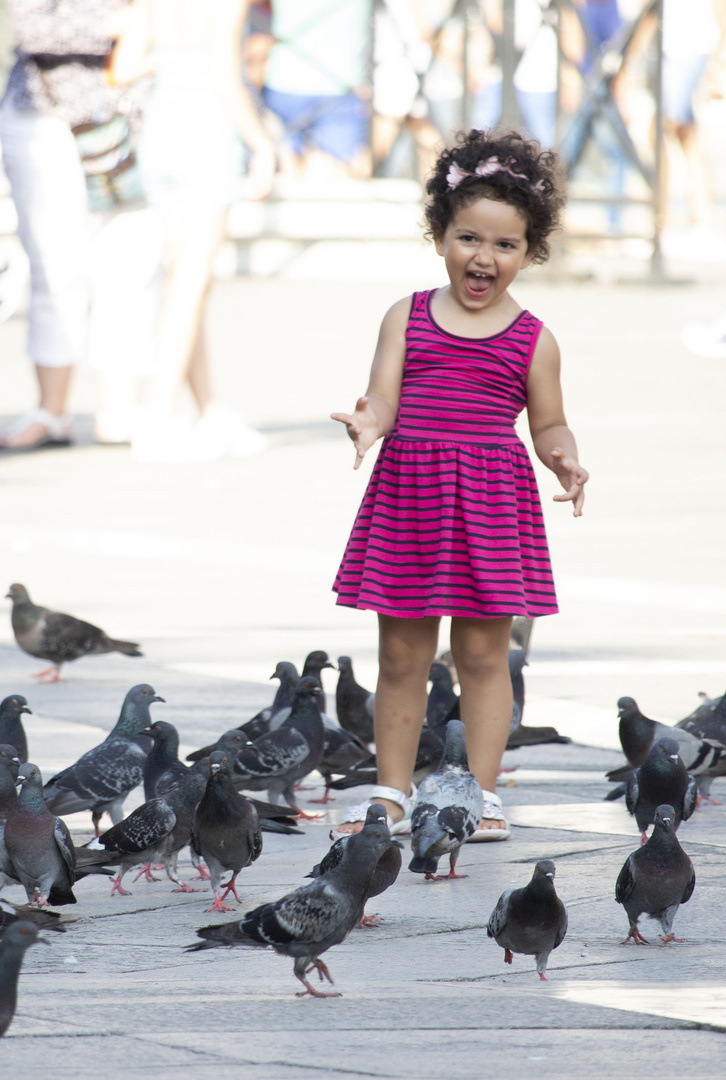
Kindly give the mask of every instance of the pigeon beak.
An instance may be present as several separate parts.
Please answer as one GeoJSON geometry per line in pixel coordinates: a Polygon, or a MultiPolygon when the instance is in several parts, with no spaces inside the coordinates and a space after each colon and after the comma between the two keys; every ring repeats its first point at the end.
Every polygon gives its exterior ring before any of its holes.
{"type": "Polygon", "coordinates": [[[331,662],[327,662],[322,666],[325,668],[329,668],[333,670],[336,670],[335,665],[331,662]]]}
{"type": "Polygon", "coordinates": [[[554,878],[554,874],[551,872],[547,872],[545,876],[548,878],[552,879],[554,878]]]}
{"type": "Polygon", "coordinates": [[[26,713],[32,715],[32,710],[26,705],[25,705],[20,708],[19,712],[22,714],[22,713],[26,713]]]}
{"type": "Polygon", "coordinates": [[[676,761],[678,760],[679,755],[677,754],[672,754],[674,755],[670,755],[671,759],[671,760],[676,761]]]}
{"type": "Polygon", "coordinates": [[[152,733],[152,728],[150,727],[145,727],[141,732],[142,734],[151,735],[152,733]]]}
{"type": "Polygon", "coordinates": [[[158,695],[154,694],[151,699],[152,702],[157,702],[166,703],[166,699],[158,695]]]}

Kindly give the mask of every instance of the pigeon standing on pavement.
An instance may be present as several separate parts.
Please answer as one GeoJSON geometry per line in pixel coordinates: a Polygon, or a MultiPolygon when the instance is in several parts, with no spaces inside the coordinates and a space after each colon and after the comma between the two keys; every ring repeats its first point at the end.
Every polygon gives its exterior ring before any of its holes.
{"type": "Polygon", "coordinates": [[[38,930],[49,930],[64,933],[67,927],[61,923],[61,914],[49,910],[16,905],[6,901],[0,900],[0,937],[4,936],[8,929],[14,924],[20,921],[27,921],[33,923],[38,930]]]}
{"type": "Polygon", "coordinates": [[[13,746],[21,763],[28,761],[28,747],[26,734],[21,719],[23,713],[32,715],[32,711],[28,706],[26,698],[18,694],[14,694],[5,698],[0,704],[0,744],[9,744],[13,746]]]}
{"type": "Polygon", "coordinates": [[[7,595],[12,601],[11,623],[17,644],[28,654],[51,662],[51,667],[40,672],[36,676],[47,682],[61,681],[60,671],[63,664],[87,655],[117,652],[134,657],[142,656],[137,643],[112,639],[102,630],[94,625],[66,614],[51,611],[32,602],[25,587],[16,583],[11,585],[7,595]]]}
{"type": "MultiPolygon", "coordinates": [[[[389,846],[381,856],[375,870],[367,893],[366,900],[383,893],[396,881],[402,865],[401,844],[398,840],[391,839],[389,846]]],[[[307,877],[312,878],[322,877],[342,862],[346,846],[354,834],[349,834],[341,837],[334,842],[320,863],[315,865],[307,877]]],[[[377,803],[372,803],[367,812],[364,825],[387,824],[387,815],[384,807],[377,803]]],[[[379,921],[378,916],[364,914],[361,919],[360,926],[371,926],[379,921]]]]}
{"type": "Polygon", "coordinates": [[[236,788],[248,791],[267,790],[270,802],[279,801],[280,797],[302,817],[309,817],[295,803],[294,784],[319,767],[324,751],[324,724],[317,706],[317,699],[321,692],[319,680],[311,675],[300,678],[290,715],[280,727],[252,743],[243,746],[230,766],[236,788]]]}
{"type": "Polygon", "coordinates": [[[521,725],[524,711],[525,691],[523,672],[523,667],[528,664],[525,651],[521,649],[510,649],[508,653],[508,665],[513,694],[513,700],[512,717],[510,725],[510,737],[521,725]]]}
{"type": "Polygon", "coordinates": [[[186,775],[188,768],[178,759],[179,736],[176,728],[172,724],[162,721],[157,721],[143,730],[143,734],[149,735],[152,740],[152,747],[143,764],[144,797],[146,801],[161,795],[170,787],[186,775]]]}
{"type": "Polygon", "coordinates": [[[0,824],[5,821],[8,815],[15,805],[17,797],[16,782],[21,762],[13,746],[8,744],[0,744],[0,824]]]}
{"type": "MultiPolygon", "coordinates": [[[[713,699],[706,699],[695,711],[678,723],[676,727],[684,730],[700,739],[726,745],[726,693],[720,697],[713,699]]],[[[697,781],[698,791],[700,798],[710,802],[714,805],[723,805],[710,795],[710,788],[716,773],[723,775],[724,770],[715,770],[713,775],[706,774],[698,776],[697,781]]]]}
{"type": "Polygon", "coordinates": [[[203,858],[209,868],[215,899],[210,911],[231,911],[223,902],[230,891],[240,903],[235,885],[238,872],[261,856],[262,840],[257,812],[247,798],[237,792],[231,778],[227,757],[217,750],[209,757],[211,773],[205,792],[194,812],[192,822],[192,846],[195,852],[203,858]],[[224,886],[225,892],[220,896],[221,878],[227,870],[231,876],[224,886]]]}
{"type": "Polygon", "coordinates": [[[448,853],[450,869],[447,879],[454,879],[467,876],[455,874],[455,866],[461,847],[477,829],[483,813],[483,797],[480,784],[468,770],[464,724],[459,720],[451,719],[446,726],[446,739],[444,753],[438,769],[426,777],[419,786],[411,822],[411,843],[413,855],[408,870],[425,874],[427,880],[440,880],[436,875],[439,858],[448,853]]]}
{"type": "MultiPolygon", "coordinates": [[[[680,727],[667,725],[653,720],[644,715],[633,698],[623,697],[617,701],[619,720],[619,733],[622,749],[629,763],[609,771],[606,775],[608,780],[627,782],[633,768],[642,765],[656,740],[663,736],[672,737],[678,744],[680,757],[688,772],[694,776],[699,790],[708,790],[714,778],[726,774],[726,747],[716,742],[703,739],[680,727]]],[[[606,799],[613,800],[624,794],[625,787],[618,787],[609,793],[606,799]]]]}
{"type": "MultiPolygon", "coordinates": [[[[150,799],[137,808],[127,817],[77,852],[79,863],[91,852],[105,851],[107,864],[119,866],[117,877],[113,878],[111,894],[131,895],[122,885],[123,877],[132,867],[143,864],[134,881],[144,876],[147,881],[159,881],[152,875],[152,863],[161,862],[169,879],[177,886],[173,892],[199,892],[179,879],[178,870],[178,855],[191,841],[191,829],[194,812],[205,791],[210,772],[209,759],[203,759],[190,768],[185,770],[185,774],[161,796],[150,799]]],[[[208,877],[197,865],[202,878],[208,877]]]]}
{"type": "Polygon", "coordinates": [[[38,929],[32,922],[21,920],[11,925],[0,942],[0,1036],[4,1035],[11,1023],[15,1013],[17,998],[17,988],[20,970],[25,952],[32,945],[45,939],[38,938],[38,929]]]}
{"type": "Polygon", "coordinates": [[[677,742],[668,736],[659,738],[643,764],[633,771],[627,782],[625,800],[627,809],[635,818],[641,833],[641,845],[646,843],[648,825],[653,824],[656,810],[661,804],[668,803],[674,807],[673,828],[674,833],[682,821],[688,820],[696,807],[697,791],[695,780],[687,771],[679,756],[677,742]]]}
{"type": "Polygon", "coordinates": [[[357,683],[353,671],[351,658],[347,656],[338,656],[339,676],[336,691],[336,709],[338,720],[341,726],[365,744],[374,742],[374,731],[373,722],[375,694],[357,683]]]}
{"type": "Polygon", "coordinates": [[[45,786],[45,797],[51,812],[59,814],[67,814],[90,809],[97,837],[99,833],[98,823],[104,812],[108,812],[114,825],[123,819],[123,801],[130,792],[143,781],[143,768],[147,754],[145,729],[151,726],[150,707],[152,703],[165,701],[147,684],[138,684],[127,693],[116,725],[102,743],[82,755],[75,764],[57,774],[45,786]]]}
{"type": "Polygon", "coordinates": [[[513,952],[536,956],[536,968],[541,981],[546,981],[545,971],[550,953],[561,944],[567,932],[568,920],[567,911],[554,888],[555,864],[550,860],[541,860],[536,863],[532,879],[524,888],[508,890],[503,893],[490,917],[487,927],[487,935],[495,940],[505,951],[505,963],[513,963],[513,952]]]}
{"type": "Polygon", "coordinates": [[[390,832],[385,822],[367,825],[346,844],[341,862],[324,875],[286,895],[276,902],[263,905],[249,912],[240,920],[200,929],[197,934],[204,942],[188,947],[188,952],[221,946],[273,947],[276,952],[294,958],[294,974],[306,989],[297,996],[327,997],[340,995],[318,991],[307,978],[312,969],[317,970],[321,982],[325,979],[332,984],[333,980],[327,967],[320,957],[327,949],[342,942],[361,919],[373,876],[382,856],[390,845],[390,832]]]}
{"type": "Polygon", "coordinates": [[[371,756],[370,751],[357,737],[324,715],[324,749],[323,756],[318,768],[325,782],[325,793],[320,799],[311,799],[310,803],[326,803],[334,799],[330,794],[333,775],[353,769],[361,763],[370,761],[371,756]]]}
{"type": "Polygon", "coordinates": [[[304,663],[301,678],[311,676],[318,680],[320,687],[320,693],[316,700],[316,706],[321,714],[326,714],[326,697],[322,682],[322,670],[328,668],[334,670],[334,666],[330,661],[328,654],[322,650],[314,650],[308,654],[304,663]]]}
{"type": "Polygon", "coordinates": [[[75,882],[76,856],[71,835],[65,823],[48,809],[43,797],[42,776],[38,767],[31,763],[24,763],[17,774],[20,791],[15,805],[4,824],[0,838],[0,869],[20,882],[25,889],[29,904],[37,906],[76,904],[73,888],[75,882]]]}
{"type": "Polygon", "coordinates": [[[646,843],[629,856],[621,870],[616,883],[615,900],[624,907],[629,919],[630,929],[624,943],[632,939],[636,943],[649,944],[637,928],[640,915],[645,914],[661,923],[662,943],[682,941],[672,933],[673,921],[680,905],[690,899],[695,886],[695,871],[692,863],[679,843],[674,830],[675,813],[673,807],[665,804],[656,809],[653,831],[646,843]]]}

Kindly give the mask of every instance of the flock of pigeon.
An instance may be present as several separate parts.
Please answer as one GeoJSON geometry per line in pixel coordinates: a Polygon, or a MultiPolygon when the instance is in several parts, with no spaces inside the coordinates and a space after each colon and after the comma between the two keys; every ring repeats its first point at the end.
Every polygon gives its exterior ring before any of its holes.
{"type": "MultiPolygon", "coordinates": [[[[294,664],[280,661],[272,675],[280,683],[271,706],[180,761],[178,732],[171,724],[151,718],[151,705],[163,700],[148,683],[134,686],[127,693],[117,722],[105,740],[46,782],[29,757],[22,716],[31,711],[24,696],[14,693],[0,702],[0,887],[22,884],[28,897],[26,907],[0,903],[0,1036],[12,1021],[22,957],[42,929],[64,930],[53,907],[76,903],[75,883],[90,874],[108,876],[113,893],[127,895],[122,879],[134,866],[149,881],[160,865],[179,893],[199,891],[179,877],[178,855],[187,845],[200,878],[208,880],[215,899],[208,911],[229,912],[229,895],[238,902],[237,875],[262,855],[264,831],[295,835],[308,814],[299,807],[295,786],[315,770],[325,778],[324,804],[332,791],[377,782],[373,729],[374,695],[356,682],[350,657],[338,657],[337,723],[327,715],[320,673],[333,665],[323,650],[309,653],[300,676],[294,664]],[[96,838],[77,848],[61,815],[90,810],[96,838]],[[124,818],[125,797],[142,784],[145,802],[124,818]],[[103,814],[110,816],[112,826],[101,832],[103,814]],[[267,802],[251,796],[266,791],[267,802]]],[[[632,697],[619,699],[620,737],[627,763],[607,775],[620,784],[606,798],[624,797],[641,831],[641,847],[630,855],[617,878],[615,897],[628,914],[630,941],[646,943],[637,925],[644,914],[660,922],[663,943],[680,940],[673,935],[674,914],[693,894],[696,872],[675,835],[680,824],[692,814],[700,798],[709,799],[712,779],[726,774],[726,696],[708,700],[673,728],[643,717],[632,697]]],[[[333,983],[322,955],[358,925],[371,925],[377,917],[365,914],[366,902],[394,884],[402,865],[402,845],[391,837],[384,808],[373,802],[361,832],[339,838],[300,888],[235,920],[201,928],[191,951],[223,946],[267,947],[292,958],[303,996],[330,996],[311,983],[310,974],[333,983]]],[[[467,766],[464,732],[451,666],[440,659],[430,668],[431,689],[414,772],[419,788],[412,816],[410,870],[434,882],[441,857],[449,860],[448,880],[458,879],[456,859],[482,817],[482,792],[467,766]]],[[[565,938],[568,914],[554,887],[555,863],[541,860],[526,887],[505,891],[488,920],[487,933],[503,950],[506,964],[517,953],[534,956],[539,977],[544,980],[549,955],[565,938]]],[[[54,665],[38,676],[58,681],[62,664],[84,655],[115,650],[140,656],[137,644],[116,641],[89,623],[33,605],[23,585],[10,586],[13,628],[20,648],[54,665]]],[[[538,741],[567,741],[553,729],[523,726],[525,651],[511,649],[509,666],[515,698],[509,746],[538,741]]]]}

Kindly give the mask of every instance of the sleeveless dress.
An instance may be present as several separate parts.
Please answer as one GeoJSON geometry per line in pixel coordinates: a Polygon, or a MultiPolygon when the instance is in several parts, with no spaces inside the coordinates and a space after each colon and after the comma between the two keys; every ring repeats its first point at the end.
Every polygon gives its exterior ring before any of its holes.
{"type": "Polygon", "coordinates": [[[395,425],[384,440],[333,586],[338,604],[404,618],[444,615],[489,618],[516,615],[532,617],[558,612],[539,494],[528,452],[514,430],[515,420],[526,404],[526,376],[543,323],[525,310],[502,332],[486,339],[461,338],[440,328],[431,314],[432,291],[414,293],[406,333],[406,355],[399,410],[395,425]]]}

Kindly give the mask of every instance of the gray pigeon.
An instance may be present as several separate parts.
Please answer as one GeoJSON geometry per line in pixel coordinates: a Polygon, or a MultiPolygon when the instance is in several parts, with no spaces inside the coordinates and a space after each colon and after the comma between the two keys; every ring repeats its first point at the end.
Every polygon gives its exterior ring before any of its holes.
{"type": "Polygon", "coordinates": [[[72,890],[75,880],[76,854],[69,830],[63,821],[51,813],[43,798],[42,776],[38,767],[31,763],[24,763],[17,774],[20,791],[16,804],[2,827],[0,838],[0,868],[9,876],[20,881],[26,891],[28,902],[34,906],[74,904],[76,900],[72,890]]]}
{"type": "Polygon", "coordinates": [[[317,706],[317,699],[321,692],[319,680],[312,676],[304,676],[299,680],[291,713],[278,729],[242,747],[231,765],[232,775],[237,788],[247,791],[267,790],[269,801],[274,802],[283,799],[302,817],[309,817],[295,803],[294,784],[319,767],[324,751],[324,724],[317,706]]]}
{"type": "Polygon", "coordinates": [[[8,744],[0,744],[0,824],[5,821],[9,813],[15,805],[17,796],[16,781],[21,762],[13,746],[8,744]]]}
{"type": "Polygon", "coordinates": [[[54,612],[33,603],[23,585],[15,583],[11,585],[7,597],[12,600],[11,622],[17,644],[28,654],[51,662],[51,667],[38,673],[37,677],[47,682],[61,681],[60,672],[62,664],[87,655],[116,652],[135,657],[142,656],[138,644],[109,638],[103,630],[91,624],[64,613],[54,612]]]}
{"type": "Polygon", "coordinates": [[[4,1035],[11,1023],[16,1010],[18,978],[24,955],[29,946],[45,940],[38,937],[38,929],[32,922],[21,920],[9,927],[0,942],[0,1036],[4,1035]]]}
{"type": "Polygon", "coordinates": [[[459,718],[459,698],[454,689],[452,673],[447,664],[436,659],[431,665],[428,678],[432,685],[427,697],[426,724],[432,729],[450,718],[459,718]]]}
{"type": "MultiPolygon", "coordinates": [[[[677,729],[682,729],[701,739],[726,745],[726,694],[713,699],[706,698],[699,707],[676,725],[677,729]]],[[[717,770],[712,770],[713,775],[709,774],[700,775],[697,779],[699,797],[708,801],[715,805],[724,805],[710,795],[710,789],[717,770]]],[[[723,769],[717,775],[723,775],[723,769]]]]}
{"type": "Polygon", "coordinates": [[[263,905],[247,913],[241,920],[200,929],[196,934],[205,941],[187,948],[189,952],[221,946],[272,947],[279,953],[294,958],[294,974],[306,989],[297,996],[327,997],[340,995],[320,992],[309,982],[308,975],[313,969],[317,970],[321,981],[325,979],[332,984],[330,972],[320,956],[333,945],[340,944],[360,921],[373,877],[381,857],[390,845],[390,832],[386,823],[368,824],[346,844],[342,861],[324,875],[286,895],[276,902],[263,905]]]}
{"type": "Polygon", "coordinates": [[[258,858],[262,850],[262,839],[257,812],[249,800],[237,792],[231,777],[227,756],[216,750],[209,758],[211,773],[205,791],[194,812],[191,825],[192,849],[207,862],[211,877],[211,886],[216,898],[209,911],[231,911],[222,903],[230,891],[240,903],[235,884],[238,873],[258,858]],[[225,892],[220,896],[221,878],[225,871],[230,871],[231,876],[224,886],[225,892]]]}
{"type": "Polygon", "coordinates": [[[26,734],[20,718],[23,713],[32,715],[32,711],[28,706],[26,698],[19,694],[14,694],[5,698],[0,704],[0,744],[9,744],[14,747],[21,763],[28,761],[28,747],[26,734]]]}
{"type": "Polygon", "coordinates": [[[374,742],[374,733],[373,722],[375,694],[358,684],[354,676],[351,658],[347,656],[338,656],[339,676],[336,691],[336,711],[340,726],[355,736],[365,745],[374,742]]]}
{"type": "Polygon", "coordinates": [[[677,741],[667,736],[658,739],[643,764],[633,771],[627,782],[625,801],[628,811],[634,816],[641,831],[641,844],[645,844],[647,837],[647,826],[653,823],[656,809],[666,802],[674,807],[673,831],[676,832],[681,822],[689,819],[696,807],[697,791],[695,780],[687,771],[679,756],[677,741]]]}
{"type": "Polygon", "coordinates": [[[461,847],[477,829],[483,813],[483,797],[480,784],[468,770],[464,724],[459,720],[451,719],[446,726],[446,740],[443,756],[437,770],[426,777],[419,787],[411,822],[411,841],[413,856],[408,870],[425,874],[427,880],[442,880],[436,876],[439,857],[449,854],[450,871],[445,879],[454,879],[468,876],[455,874],[455,866],[461,847]]]}
{"type": "Polygon", "coordinates": [[[487,927],[487,935],[495,940],[505,951],[504,963],[512,964],[514,952],[536,956],[536,968],[541,981],[546,981],[545,971],[550,953],[561,944],[567,932],[568,922],[567,910],[557,895],[554,885],[555,865],[551,860],[541,860],[536,863],[532,879],[524,888],[508,890],[503,893],[490,917],[487,927]]]}
{"type": "Polygon", "coordinates": [[[673,807],[665,804],[656,808],[653,832],[645,844],[629,856],[621,870],[616,883],[615,900],[624,907],[629,919],[630,929],[624,943],[632,939],[636,943],[649,944],[637,928],[640,915],[645,914],[661,923],[662,943],[683,941],[673,936],[672,927],[674,918],[680,905],[690,899],[695,886],[695,871],[691,861],[682,848],[674,832],[675,813],[673,807]]]}
{"type": "Polygon", "coordinates": [[[69,814],[90,808],[97,837],[99,833],[98,823],[104,812],[108,812],[114,825],[123,820],[123,799],[143,781],[143,767],[147,756],[144,729],[151,725],[150,708],[152,703],[165,701],[147,684],[138,684],[127,693],[117,723],[104,741],[81,756],[75,764],[57,774],[45,786],[45,796],[49,809],[54,813],[69,814]]]}
{"type": "Polygon", "coordinates": [[[314,650],[308,654],[304,662],[301,678],[311,676],[317,679],[320,685],[320,693],[316,699],[316,705],[321,714],[326,714],[326,696],[322,686],[322,670],[326,668],[334,669],[334,665],[330,662],[328,654],[322,650],[314,650]]]}
{"type": "MultiPolygon", "coordinates": [[[[402,865],[402,843],[392,839],[389,847],[380,858],[371,881],[366,900],[383,893],[396,881],[402,865]]],[[[310,878],[320,878],[342,862],[345,849],[353,834],[342,836],[335,841],[319,864],[306,876],[310,878]]],[[[364,825],[387,824],[387,815],[385,809],[381,804],[372,803],[367,812],[364,825]]],[[[380,921],[378,916],[363,914],[359,925],[369,927],[380,921]]]]}
{"type": "Polygon", "coordinates": [[[179,736],[176,728],[172,724],[162,721],[155,721],[151,726],[144,729],[143,734],[151,736],[152,746],[143,764],[144,797],[147,801],[163,794],[170,787],[185,776],[189,769],[178,759],[179,736]]]}

